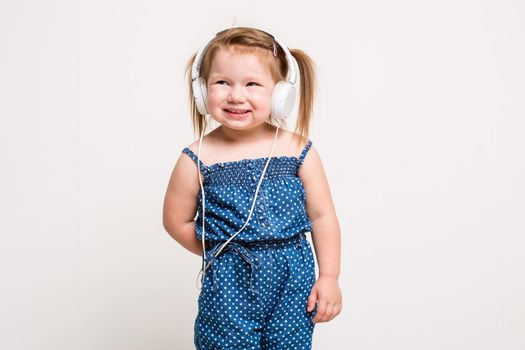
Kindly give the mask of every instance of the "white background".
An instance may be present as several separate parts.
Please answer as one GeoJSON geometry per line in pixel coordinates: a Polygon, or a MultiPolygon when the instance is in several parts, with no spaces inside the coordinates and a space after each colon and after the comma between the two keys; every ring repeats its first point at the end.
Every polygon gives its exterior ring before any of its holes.
{"type": "Polygon", "coordinates": [[[182,148],[193,141],[183,70],[188,57],[219,30],[235,25],[255,26],[275,34],[290,47],[304,49],[316,62],[320,80],[311,137],[322,157],[329,178],[342,230],[342,270],[340,281],[344,297],[344,311],[331,323],[317,324],[313,349],[396,350],[525,349],[524,167],[525,69],[525,4],[519,1],[366,1],[358,2],[252,1],[215,1],[201,2],[117,0],[75,1],[0,1],[0,285],[0,348],[12,350],[147,350],[191,349],[198,291],[195,282],[201,259],[180,247],[162,228],[162,205],[168,178],[182,148]]]}

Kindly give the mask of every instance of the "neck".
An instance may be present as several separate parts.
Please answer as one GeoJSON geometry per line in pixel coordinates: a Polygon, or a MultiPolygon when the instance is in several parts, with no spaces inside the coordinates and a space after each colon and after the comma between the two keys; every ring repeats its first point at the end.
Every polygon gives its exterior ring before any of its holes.
{"type": "Polygon", "coordinates": [[[243,143],[247,143],[260,140],[260,139],[267,138],[271,133],[275,132],[275,127],[267,123],[264,123],[256,127],[248,130],[237,130],[229,128],[222,126],[219,127],[218,130],[225,141],[230,142],[243,143]]]}

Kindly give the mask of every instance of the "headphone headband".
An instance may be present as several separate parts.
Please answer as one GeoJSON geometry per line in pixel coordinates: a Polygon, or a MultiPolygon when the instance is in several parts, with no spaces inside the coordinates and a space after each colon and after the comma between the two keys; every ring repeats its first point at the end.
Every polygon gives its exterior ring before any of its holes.
{"type": "MultiPolygon", "coordinates": [[[[287,79],[290,84],[295,85],[297,81],[297,73],[295,67],[295,59],[292,55],[288,48],[276,37],[270,34],[265,32],[267,34],[271,36],[274,40],[282,49],[284,51],[288,66],[288,75],[287,79]]],[[[199,49],[193,63],[191,73],[192,77],[192,81],[194,81],[200,77],[200,68],[202,61],[204,53],[214,39],[211,39],[208,43],[199,49]]]]}

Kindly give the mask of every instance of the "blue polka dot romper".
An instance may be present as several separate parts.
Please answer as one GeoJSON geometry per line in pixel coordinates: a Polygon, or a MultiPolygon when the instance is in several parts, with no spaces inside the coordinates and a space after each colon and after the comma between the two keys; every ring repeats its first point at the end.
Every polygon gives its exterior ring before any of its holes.
{"type": "MultiPolygon", "coordinates": [[[[306,312],[307,300],[315,279],[315,265],[311,247],[304,234],[313,228],[305,210],[305,190],[297,173],[311,145],[310,139],[299,157],[281,156],[272,158],[260,188],[252,217],[243,231],[222,250],[218,256],[214,256],[221,244],[240,229],[248,217],[259,178],[268,158],[247,159],[213,164],[208,166],[201,163],[200,171],[204,176],[206,241],[209,246],[206,251],[205,262],[210,262],[198,300],[198,314],[195,321],[194,343],[198,350],[234,349],[238,350],[257,349],[311,349],[312,335],[314,328],[313,317],[316,311],[306,312]]],[[[202,193],[199,191],[196,233],[199,240],[202,236],[202,193]]],[[[187,147],[182,150],[198,164],[196,155],[187,147]]]]}

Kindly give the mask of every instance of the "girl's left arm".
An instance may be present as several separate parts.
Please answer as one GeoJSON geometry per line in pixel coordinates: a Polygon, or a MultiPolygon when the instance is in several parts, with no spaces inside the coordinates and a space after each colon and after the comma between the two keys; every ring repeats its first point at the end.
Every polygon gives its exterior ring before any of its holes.
{"type": "Polygon", "coordinates": [[[312,224],[312,239],[319,269],[319,276],[312,289],[308,298],[307,311],[311,312],[317,302],[317,310],[312,322],[326,322],[331,320],[340,313],[342,306],[342,296],[338,281],[340,270],[341,240],[339,225],[326,176],[318,153],[315,148],[311,147],[299,171],[299,175],[304,185],[306,196],[306,210],[312,224]]]}

